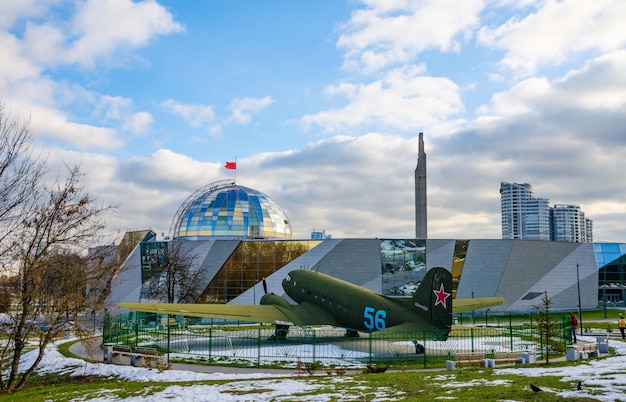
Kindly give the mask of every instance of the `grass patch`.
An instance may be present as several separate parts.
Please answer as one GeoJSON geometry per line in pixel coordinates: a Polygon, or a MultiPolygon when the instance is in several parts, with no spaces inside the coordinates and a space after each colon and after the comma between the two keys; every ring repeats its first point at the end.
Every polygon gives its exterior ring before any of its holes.
{"type": "MultiPolygon", "coordinates": [[[[503,400],[546,401],[561,401],[565,399],[557,396],[557,392],[574,390],[576,385],[573,381],[563,382],[560,377],[544,376],[531,378],[512,374],[501,375],[492,370],[478,369],[467,369],[451,372],[446,371],[426,372],[384,372],[347,375],[303,376],[290,379],[312,385],[310,390],[298,392],[290,396],[305,399],[313,399],[320,395],[330,395],[329,400],[339,400],[348,396],[358,397],[358,401],[370,401],[385,398],[401,401],[428,401],[438,399],[453,399],[467,401],[503,400]],[[533,392],[530,383],[544,390],[540,392],[533,392]]],[[[245,386],[252,380],[227,381],[205,381],[166,383],[126,381],[95,376],[69,376],[52,374],[44,376],[35,376],[23,391],[15,394],[5,395],[0,394],[0,401],[30,402],[47,401],[52,400],[61,402],[109,397],[113,400],[140,396],[148,398],[172,385],[183,387],[190,386],[207,386],[207,392],[215,393],[220,392],[226,395],[249,395],[270,393],[275,391],[273,384],[285,379],[262,379],[258,387],[251,390],[245,386]],[[208,386],[222,385],[219,391],[208,386]]],[[[592,399],[576,398],[567,400],[586,401],[592,399]]]]}

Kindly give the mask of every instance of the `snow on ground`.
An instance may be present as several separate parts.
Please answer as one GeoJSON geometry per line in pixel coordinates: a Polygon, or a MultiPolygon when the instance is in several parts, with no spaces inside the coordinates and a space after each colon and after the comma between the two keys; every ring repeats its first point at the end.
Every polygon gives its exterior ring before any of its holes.
{"type": "MultiPolygon", "coordinates": [[[[606,401],[626,401],[626,343],[617,341],[609,341],[611,347],[615,348],[616,356],[598,360],[592,359],[585,364],[563,367],[519,368],[497,369],[495,373],[522,375],[531,377],[552,376],[563,377],[562,381],[569,382],[581,381],[583,385],[583,392],[575,390],[558,393],[561,397],[586,397],[606,401]]],[[[595,338],[579,337],[579,340],[595,341],[595,338]]]]}
{"type": "MultiPolygon", "coordinates": [[[[216,385],[199,384],[190,386],[170,385],[163,390],[149,395],[126,398],[125,401],[208,401],[263,401],[298,400],[297,394],[305,394],[300,399],[304,401],[355,400],[359,398],[359,387],[366,384],[360,384],[349,377],[333,377],[326,383],[313,382],[298,377],[296,373],[280,375],[261,373],[228,374],[220,373],[202,373],[179,370],[168,370],[161,372],[144,368],[98,363],[91,363],[83,360],[63,357],[57,350],[56,346],[52,346],[47,351],[38,369],[38,373],[66,373],[72,375],[97,375],[126,380],[152,382],[174,382],[212,380],[231,380],[232,382],[216,385]],[[347,395],[345,391],[341,393],[332,393],[332,384],[350,382],[355,396],[347,395]],[[310,395],[325,388],[325,392],[318,395],[310,395]]],[[[563,377],[563,381],[571,382],[582,381],[584,388],[582,392],[575,390],[557,393],[563,397],[586,397],[603,401],[626,400],[626,343],[614,341],[609,342],[616,351],[616,356],[598,360],[593,360],[575,366],[495,369],[495,373],[536,377],[549,375],[563,377]]],[[[401,399],[401,394],[389,389],[367,389],[378,401],[401,399]]],[[[110,388],[101,390],[100,395],[89,401],[109,402],[118,400],[112,393],[116,382],[112,382],[110,388]]],[[[36,351],[25,354],[22,367],[32,364],[36,351]]],[[[447,372],[442,372],[431,379],[450,382],[451,377],[447,372]]],[[[481,381],[476,381],[465,384],[455,384],[455,387],[480,386],[491,385],[481,381]]],[[[496,385],[505,385],[507,381],[491,381],[496,385]]]]}

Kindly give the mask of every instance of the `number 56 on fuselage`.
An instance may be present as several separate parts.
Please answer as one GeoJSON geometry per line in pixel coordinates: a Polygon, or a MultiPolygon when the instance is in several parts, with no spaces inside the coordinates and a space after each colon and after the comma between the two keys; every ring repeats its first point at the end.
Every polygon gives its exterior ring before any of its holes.
{"type": "Polygon", "coordinates": [[[273,293],[264,293],[259,305],[205,304],[119,303],[121,307],[137,311],[190,316],[221,318],[227,320],[233,320],[275,324],[284,330],[289,325],[301,326],[328,325],[345,328],[352,331],[413,330],[434,330],[442,333],[444,340],[451,328],[453,314],[501,304],[504,298],[452,299],[452,274],[444,268],[438,267],[429,270],[412,297],[405,298],[387,297],[367,289],[325,274],[308,270],[295,270],[290,272],[282,282],[284,291],[296,304],[291,304],[284,298],[273,293]]]}

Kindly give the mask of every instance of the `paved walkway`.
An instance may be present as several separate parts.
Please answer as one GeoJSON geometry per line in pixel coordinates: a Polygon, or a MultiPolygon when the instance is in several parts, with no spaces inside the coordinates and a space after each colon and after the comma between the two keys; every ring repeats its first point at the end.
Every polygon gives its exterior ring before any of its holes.
{"type": "MultiPolygon", "coordinates": [[[[225,366],[214,366],[199,364],[193,364],[173,363],[171,369],[178,370],[182,370],[207,373],[242,374],[247,374],[258,373],[283,375],[296,373],[294,369],[278,369],[256,368],[245,368],[225,366]]],[[[102,337],[94,337],[82,342],[77,342],[70,346],[69,351],[76,356],[80,358],[97,362],[104,362],[104,352],[101,347],[102,343],[102,337]]]]}
{"type": "MultiPolygon", "coordinates": [[[[295,369],[246,368],[226,366],[214,366],[199,364],[194,364],[172,363],[172,369],[206,373],[243,374],[249,374],[258,373],[283,375],[296,373],[295,369]]],[[[76,356],[80,358],[97,362],[103,362],[104,358],[104,353],[102,347],[102,337],[94,337],[82,342],[77,342],[70,346],[69,351],[76,356]]],[[[617,329],[608,335],[611,340],[617,340],[622,337],[617,329]]],[[[582,345],[586,342],[579,342],[571,346],[582,351],[582,345]]],[[[556,358],[549,358],[553,362],[567,360],[564,356],[556,358]]],[[[419,371],[441,371],[446,369],[444,368],[440,369],[434,369],[416,370],[419,371]]],[[[581,340],[587,337],[595,337],[597,334],[584,334],[581,340]]],[[[349,372],[357,373],[361,370],[349,370],[349,372]]],[[[607,321],[615,321],[615,319],[608,319],[607,321]]],[[[605,320],[593,320],[596,321],[603,321],[605,320]]]]}

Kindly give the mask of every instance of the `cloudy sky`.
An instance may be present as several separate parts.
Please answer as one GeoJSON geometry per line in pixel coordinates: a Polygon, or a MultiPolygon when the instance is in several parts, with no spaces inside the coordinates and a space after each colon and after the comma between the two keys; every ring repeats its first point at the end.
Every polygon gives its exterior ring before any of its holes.
{"type": "Polygon", "coordinates": [[[594,222],[594,241],[626,242],[626,180],[623,163],[626,147],[626,2],[619,0],[464,0],[323,0],[312,2],[275,1],[75,0],[0,1],[0,97],[5,107],[29,120],[38,145],[45,148],[54,164],[81,162],[90,192],[105,203],[120,204],[118,212],[107,217],[112,231],[149,227],[166,234],[178,206],[197,189],[215,181],[234,178],[235,171],[224,169],[224,162],[237,160],[236,183],[264,192],[284,207],[296,238],[307,238],[313,229],[338,237],[414,237],[414,179],[418,132],[424,132],[428,159],[429,238],[501,238],[499,182],[532,183],[536,196],[558,203],[578,204],[594,222]]]}

